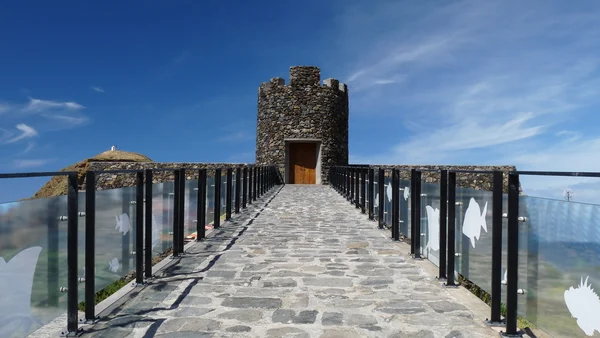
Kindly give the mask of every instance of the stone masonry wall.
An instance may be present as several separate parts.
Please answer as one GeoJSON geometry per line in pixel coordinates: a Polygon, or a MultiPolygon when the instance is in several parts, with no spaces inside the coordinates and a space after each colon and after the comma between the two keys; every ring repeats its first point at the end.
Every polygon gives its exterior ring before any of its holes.
{"type": "MultiPolygon", "coordinates": [[[[508,193],[508,173],[512,171],[516,171],[516,167],[508,165],[494,166],[460,165],[366,165],[372,168],[381,168],[386,169],[386,176],[391,177],[391,169],[396,169],[400,170],[399,174],[401,179],[406,180],[410,180],[411,174],[410,169],[425,170],[455,170],[494,171],[498,170],[503,172],[503,192],[508,193]]],[[[457,187],[468,188],[479,190],[493,191],[493,174],[481,173],[483,174],[473,173],[466,173],[458,172],[456,175],[457,187]]],[[[422,171],[421,177],[422,183],[440,183],[440,173],[433,171],[422,171]]]]}
{"type": "MultiPolygon", "coordinates": [[[[209,169],[207,173],[207,177],[214,177],[214,171],[210,169],[220,168],[224,169],[228,168],[247,167],[253,167],[253,164],[212,163],[180,163],[158,162],[92,162],[89,168],[92,171],[128,170],[163,169],[186,169],[186,180],[194,180],[198,179],[198,169],[209,169]]],[[[96,173],[96,186],[97,190],[111,189],[125,187],[136,186],[136,177],[135,173],[96,173]]],[[[153,174],[153,183],[165,182],[174,180],[174,171],[155,171],[153,174]]],[[[85,191],[85,180],[80,188],[85,191]]],[[[222,174],[225,175],[225,170],[222,170],[222,174]]]]}
{"type": "Polygon", "coordinates": [[[290,68],[290,84],[285,86],[285,80],[281,78],[274,78],[259,87],[258,102],[256,154],[256,165],[276,165],[283,169],[285,165],[285,139],[321,139],[321,172],[322,184],[328,184],[329,167],[333,165],[346,165],[348,161],[348,91],[347,86],[335,79],[326,79],[323,85],[320,84],[320,69],[316,67],[299,66],[290,68]]]}

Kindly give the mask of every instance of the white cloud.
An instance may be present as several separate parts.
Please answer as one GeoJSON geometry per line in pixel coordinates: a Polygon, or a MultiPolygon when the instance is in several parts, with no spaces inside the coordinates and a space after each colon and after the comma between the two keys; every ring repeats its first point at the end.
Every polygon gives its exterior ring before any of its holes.
{"type": "Polygon", "coordinates": [[[13,164],[15,168],[29,168],[42,166],[46,164],[52,160],[46,159],[19,159],[13,161],[13,164]]]}
{"type": "Polygon", "coordinates": [[[73,111],[80,110],[85,108],[84,106],[78,103],[74,102],[60,102],[48,100],[44,100],[36,99],[30,97],[28,103],[23,110],[26,112],[42,112],[55,109],[69,110],[73,111]]]}
{"type": "MultiPolygon", "coordinates": [[[[18,129],[21,133],[13,137],[9,136],[9,138],[5,141],[4,142],[8,144],[17,142],[18,141],[25,139],[31,138],[39,135],[36,129],[27,125],[23,123],[21,123],[16,125],[16,129],[18,129]]],[[[15,134],[9,132],[10,136],[15,134]]]]}
{"type": "Polygon", "coordinates": [[[347,58],[339,63],[340,70],[349,70],[346,82],[349,86],[351,111],[355,125],[378,134],[370,140],[361,139],[361,149],[370,149],[370,153],[352,153],[351,157],[361,163],[452,164],[514,164],[521,170],[599,170],[600,162],[590,155],[600,152],[600,140],[591,128],[599,123],[596,112],[600,105],[600,58],[597,52],[600,48],[600,3],[585,2],[575,7],[556,1],[532,1],[525,4],[468,0],[448,3],[382,1],[357,3],[350,0],[342,4],[336,22],[339,33],[337,40],[347,58]]]}
{"type": "Polygon", "coordinates": [[[10,110],[10,106],[7,104],[0,103],[0,114],[2,114],[8,112],[10,110]]]}
{"type": "Polygon", "coordinates": [[[95,86],[92,86],[91,89],[96,92],[100,93],[104,93],[106,91],[103,88],[95,86]]]}
{"type": "Polygon", "coordinates": [[[72,127],[82,125],[89,121],[87,117],[81,116],[76,116],[58,115],[46,114],[42,114],[42,116],[51,119],[55,120],[61,125],[58,127],[72,127]]]}

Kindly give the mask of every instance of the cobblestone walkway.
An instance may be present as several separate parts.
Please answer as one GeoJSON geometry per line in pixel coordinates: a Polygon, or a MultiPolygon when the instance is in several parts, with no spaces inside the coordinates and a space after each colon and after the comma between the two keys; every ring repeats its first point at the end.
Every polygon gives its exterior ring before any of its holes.
{"type": "Polygon", "coordinates": [[[136,295],[91,329],[86,330],[84,336],[105,337],[295,337],[349,338],[358,337],[492,337],[499,335],[474,318],[473,314],[450,295],[434,277],[425,272],[399,249],[400,244],[390,241],[387,231],[377,230],[375,222],[369,221],[329,186],[288,186],[276,188],[263,197],[263,203],[255,203],[248,211],[225,224],[219,234],[190,248],[187,253],[136,295]]]}

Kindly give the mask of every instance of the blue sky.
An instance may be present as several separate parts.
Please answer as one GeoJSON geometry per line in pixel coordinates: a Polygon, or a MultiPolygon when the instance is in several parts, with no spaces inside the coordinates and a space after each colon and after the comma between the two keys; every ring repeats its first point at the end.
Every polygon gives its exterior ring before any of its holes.
{"type": "MultiPolygon", "coordinates": [[[[600,2],[581,1],[575,6],[564,1],[300,1],[220,1],[44,2],[8,2],[0,5],[0,77],[0,172],[56,170],[115,146],[123,150],[140,152],[157,161],[254,162],[257,90],[260,83],[276,76],[287,78],[290,65],[315,65],[321,67],[322,79],[334,77],[348,84],[350,96],[350,145],[351,163],[448,164],[512,164],[523,170],[600,170],[600,125],[597,112],[600,105],[600,2]]],[[[568,185],[583,197],[600,187],[595,180],[545,179],[524,181],[525,188],[561,192],[568,185]]],[[[46,180],[0,181],[0,200],[12,200],[29,196],[46,180]]]]}

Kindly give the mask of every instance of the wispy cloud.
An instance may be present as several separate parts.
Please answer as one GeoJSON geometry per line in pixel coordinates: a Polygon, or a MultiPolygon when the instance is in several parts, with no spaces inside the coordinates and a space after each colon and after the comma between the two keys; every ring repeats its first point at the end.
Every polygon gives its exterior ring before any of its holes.
{"type": "Polygon", "coordinates": [[[18,160],[13,160],[13,164],[15,168],[28,168],[39,167],[44,165],[52,161],[51,159],[16,159],[18,160]]]}
{"type": "Polygon", "coordinates": [[[63,127],[70,127],[79,126],[84,124],[88,122],[89,120],[87,117],[83,116],[69,116],[65,115],[45,114],[40,115],[49,119],[55,120],[63,127]]]}
{"type": "Polygon", "coordinates": [[[248,141],[252,139],[253,135],[245,131],[239,131],[235,132],[226,132],[216,140],[220,142],[233,142],[248,141]]]}
{"type": "Polygon", "coordinates": [[[65,102],[61,102],[48,100],[35,99],[30,97],[29,102],[23,109],[23,111],[28,112],[42,112],[50,110],[66,110],[75,111],[80,110],[85,108],[84,106],[78,103],[69,101],[65,102]]]}
{"type": "Polygon", "coordinates": [[[338,40],[348,58],[339,63],[348,70],[345,82],[349,84],[351,110],[356,124],[369,123],[375,115],[380,123],[375,129],[378,135],[366,152],[352,154],[353,158],[363,162],[427,164],[432,163],[459,164],[516,164],[520,169],[571,170],[599,169],[600,163],[589,155],[600,150],[600,140],[588,125],[600,122],[595,113],[600,106],[600,58],[597,53],[600,48],[600,3],[590,2],[574,7],[558,1],[532,1],[524,4],[467,0],[448,3],[387,1],[357,2],[350,0],[340,9],[336,22],[339,33],[338,40]]]}
{"type": "Polygon", "coordinates": [[[95,86],[92,86],[91,89],[96,92],[100,93],[104,93],[106,91],[103,88],[95,86]]]}
{"type": "Polygon", "coordinates": [[[16,125],[16,129],[20,132],[17,135],[13,136],[16,133],[4,130],[6,139],[3,143],[9,144],[17,142],[21,140],[27,139],[35,137],[39,135],[37,130],[23,123],[21,123],[16,125]]]}

